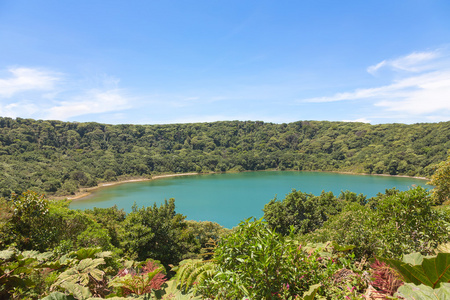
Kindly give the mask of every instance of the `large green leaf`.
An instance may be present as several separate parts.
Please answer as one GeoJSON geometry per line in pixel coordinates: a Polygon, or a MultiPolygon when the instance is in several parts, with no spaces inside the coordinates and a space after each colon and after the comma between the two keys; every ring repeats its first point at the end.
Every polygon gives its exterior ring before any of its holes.
{"type": "Polygon", "coordinates": [[[4,260],[8,260],[12,258],[16,253],[16,251],[12,250],[8,250],[10,249],[6,250],[0,251],[0,259],[4,260]]]}
{"type": "MultiPolygon", "coordinates": [[[[421,265],[414,265],[410,263],[404,262],[398,260],[378,258],[379,260],[387,263],[397,270],[403,278],[405,282],[413,283],[417,285],[423,284],[432,288],[438,288],[443,283],[450,282],[450,253],[440,253],[432,257],[423,257],[421,265]]],[[[408,257],[407,261],[419,263],[421,257],[417,256],[415,257],[408,257]]]]}
{"type": "Polygon", "coordinates": [[[303,300],[313,300],[318,291],[321,286],[320,282],[319,284],[312,285],[308,291],[303,294],[303,300]]]}
{"type": "Polygon", "coordinates": [[[71,295],[67,295],[63,293],[59,292],[54,292],[41,299],[42,300],[75,300],[75,298],[71,295]]]}
{"type": "Polygon", "coordinates": [[[403,256],[402,260],[404,263],[408,263],[414,266],[415,265],[421,265],[423,261],[424,256],[419,252],[414,252],[416,253],[413,253],[406,255],[403,256]]]}
{"type": "Polygon", "coordinates": [[[83,300],[87,299],[92,296],[91,292],[90,292],[89,288],[81,286],[81,285],[70,282],[63,282],[60,286],[65,289],[68,293],[72,294],[75,298],[79,300],[83,300]]]}
{"type": "Polygon", "coordinates": [[[438,246],[435,251],[437,253],[450,253],[450,242],[446,243],[445,243],[438,246]]]}
{"type": "Polygon", "coordinates": [[[182,300],[199,300],[204,299],[200,296],[195,296],[195,295],[192,291],[188,292],[186,292],[182,291],[177,288],[177,283],[174,279],[165,283],[165,288],[157,291],[154,291],[153,294],[154,295],[156,299],[161,299],[182,300]]]}
{"type": "Polygon", "coordinates": [[[434,289],[428,286],[422,285],[416,285],[411,283],[407,283],[399,288],[395,296],[400,296],[407,300],[450,300],[450,283],[442,283],[440,288],[434,289]]]}
{"type": "Polygon", "coordinates": [[[99,247],[95,247],[93,248],[82,248],[76,251],[74,251],[68,254],[69,257],[75,258],[79,260],[82,260],[88,258],[95,258],[97,254],[101,252],[101,248],[99,247]]]}

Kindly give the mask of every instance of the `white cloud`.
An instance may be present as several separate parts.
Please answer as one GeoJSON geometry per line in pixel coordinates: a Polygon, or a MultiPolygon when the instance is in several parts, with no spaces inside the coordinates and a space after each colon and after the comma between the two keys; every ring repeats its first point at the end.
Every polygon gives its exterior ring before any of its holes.
{"type": "Polygon", "coordinates": [[[129,107],[129,100],[121,94],[119,89],[105,91],[93,90],[82,96],[78,96],[70,101],[64,101],[58,102],[56,106],[54,106],[47,110],[46,119],[66,120],[72,117],[89,114],[111,112],[125,109],[129,107]]]}
{"type": "Polygon", "coordinates": [[[9,68],[8,72],[12,74],[12,77],[5,79],[0,79],[0,97],[9,98],[16,94],[27,91],[34,90],[52,90],[56,82],[60,80],[57,74],[37,69],[29,68],[9,68]]]}
{"type": "Polygon", "coordinates": [[[19,102],[15,102],[2,106],[1,104],[0,107],[0,116],[14,118],[20,116],[30,116],[40,110],[39,109],[36,105],[29,103],[19,102]]]}
{"type": "Polygon", "coordinates": [[[423,52],[417,52],[392,60],[385,60],[375,65],[368,68],[368,72],[373,73],[377,72],[380,68],[389,68],[398,75],[395,80],[391,80],[391,84],[377,87],[362,89],[357,89],[351,92],[337,93],[329,97],[319,97],[302,100],[302,102],[330,102],[355,100],[372,100],[374,107],[374,113],[381,109],[385,112],[399,112],[410,116],[421,116],[430,119],[437,119],[441,120],[450,119],[450,56],[440,50],[439,51],[423,52]],[[434,118],[433,115],[443,116],[447,115],[447,118],[438,117],[434,118]]]}
{"type": "Polygon", "coordinates": [[[341,120],[344,122],[357,122],[366,123],[370,123],[371,121],[366,118],[362,117],[364,118],[360,118],[352,120],[341,120]]]}
{"type": "Polygon", "coordinates": [[[437,50],[436,51],[422,52],[414,52],[408,55],[392,60],[385,60],[373,66],[369,66],[367,70],[372,75],[376,73],[380,68],[387,67],[397,71],[402,70],[400,71],[415,72],[420,72],[431,68],[430,62],[438,58],[442,55],[441,51],[437,50]]]}
{"type": "Polygon", "coordinates": [[[111,112],[116,112],[128,108],[131,104],[128,98],[123,95],[123,91],[118,88],[119,79],[105,75],[94,75],[88,78],[82,78],[66,80],[61,80],[69,76],[47,70],[23,67],[7,68],[8,77],[4,78],[0,78],[0,115],[11,117],[25,117],[49,119],[66,120],[78,116],[89,114],[111,112]]]}

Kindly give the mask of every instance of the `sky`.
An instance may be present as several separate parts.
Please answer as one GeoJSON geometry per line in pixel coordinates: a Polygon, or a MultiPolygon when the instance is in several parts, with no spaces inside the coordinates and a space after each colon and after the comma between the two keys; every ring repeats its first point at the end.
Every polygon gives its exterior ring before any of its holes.
{"type": "Polygon", "coordinates": [[[0,0],[0,116],[5,117],[86,122],[91,121],[110,124],[160,124],[244,120],[284,123],[305,120],[352,121],[374,123],[403,123],[450,121],[450,0],[282,0],[120,0],[0,0]]]}

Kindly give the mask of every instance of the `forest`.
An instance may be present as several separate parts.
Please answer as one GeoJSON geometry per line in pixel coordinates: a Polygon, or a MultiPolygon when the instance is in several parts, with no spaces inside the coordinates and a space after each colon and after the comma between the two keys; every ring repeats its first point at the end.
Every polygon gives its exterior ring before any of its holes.
{"type": "Polygon", "coordinates": [[[386,124],[372,125],[364,123],[315,121],[302,121],[285,124],[266,123],[259,121],[233,121],[204,123],[157,125],[115,125],[23,119],[0,118],[0,170],[3,175],[0,179],[0,195],[10,197],[11,193],[20,193],[30,190],[48,195],[65,196],[73,194],[81,188],[95,186],[100,182],[120,180],[132,177],[150,177],[156,174],[194,172],[204,173],[215,172],[232,172],[275,169],[282,170],[314,170],[430,177],[434,171],[434,165],[446,159],[447,151],[450,147],[450,122],[411,124],[386,124]]]}
{"type": "Polygon", "coordinates": [[[0,204],[0,299],[90,300],[99,299],[292,299],[450,299],[450,122],[406,125],[306,121],[287,124],[237,121],[193,124],[159,125],[111,125],[1,118],[0,125],[2,178],[0,204]],[[429,177],[433,190],[427,190],[419,186],[403,191],[388,189],[371,198],[348,191],[335,195],[325,189],[319,196],[294,190],[282,200],[272,199],[263,208],[264,218],[244,220],[233,229],[226,229],[216,223],[191,221],[176,211],[175,199],[169,199],[159,206],[139,207],[135,204],[129,214],[116,207],[75,210],[69,208],[70,200],[59,200],[51,196],[72,194],[79,188],[93,186],[100,182],[165,173],[262,170],[271,168],[284,169],[342,171],[429,177]]]}

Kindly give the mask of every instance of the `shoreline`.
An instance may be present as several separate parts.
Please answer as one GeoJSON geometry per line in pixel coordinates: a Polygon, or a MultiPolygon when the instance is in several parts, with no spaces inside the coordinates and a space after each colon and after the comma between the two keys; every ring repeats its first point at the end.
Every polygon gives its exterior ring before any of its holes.
{"type": "MultiPolygon", "coordinates": [[[[138,182],[148,181],[172,177],[190,176],[197,175],[205,175],[220,174],[216,172],[204,173],[199,173],[191,172],[189,173],[183,173],[165,174],[152,176],[151,178],[143,177],[139,178],[127,179],[119,181],[107,182],[101,183],[94,187],[82,188],[74,195],[65,196],[51,197],[51,199],[59,200],[66,199],[74,201],[81,200],[84,198],[89,196],[96,190],[106,187],[129,183],[138,182]]],[[[428,178],[424,177],[401,175],[377,174],[359,173],[355,172],[337,171],[306,170],[285,170],[283,171],[308,172],[323,172],[343,174],[352,175],[365,175],[380,176],[395,177],[410,178],[422,180],[431,180],[428,178]]],[[[242,171],[245,172],[260,172],[281,171],[276,169],[267,169],[269,170],[249,171],[242,171]]],[[[220,172],[223,173],[240,173],[238,172],[220,172]]]]}
{"type": "Polygon", "coordinates": [[[106,187],[114,186],[127,183],[139,182],[148,181],[165,178],[183,176],[202,175],[198,173],[177,173],[175,174],[171,174],[155,175],[150,178],[142,177],[143,178],[128,179],[119,181],[107,182],[101,183],[95,187],[83,188],[74,195],[66,196],[55,197],[52,199],[61,199],[76,200],[80,200],[92,194],[96,190],[106,187]]]}

